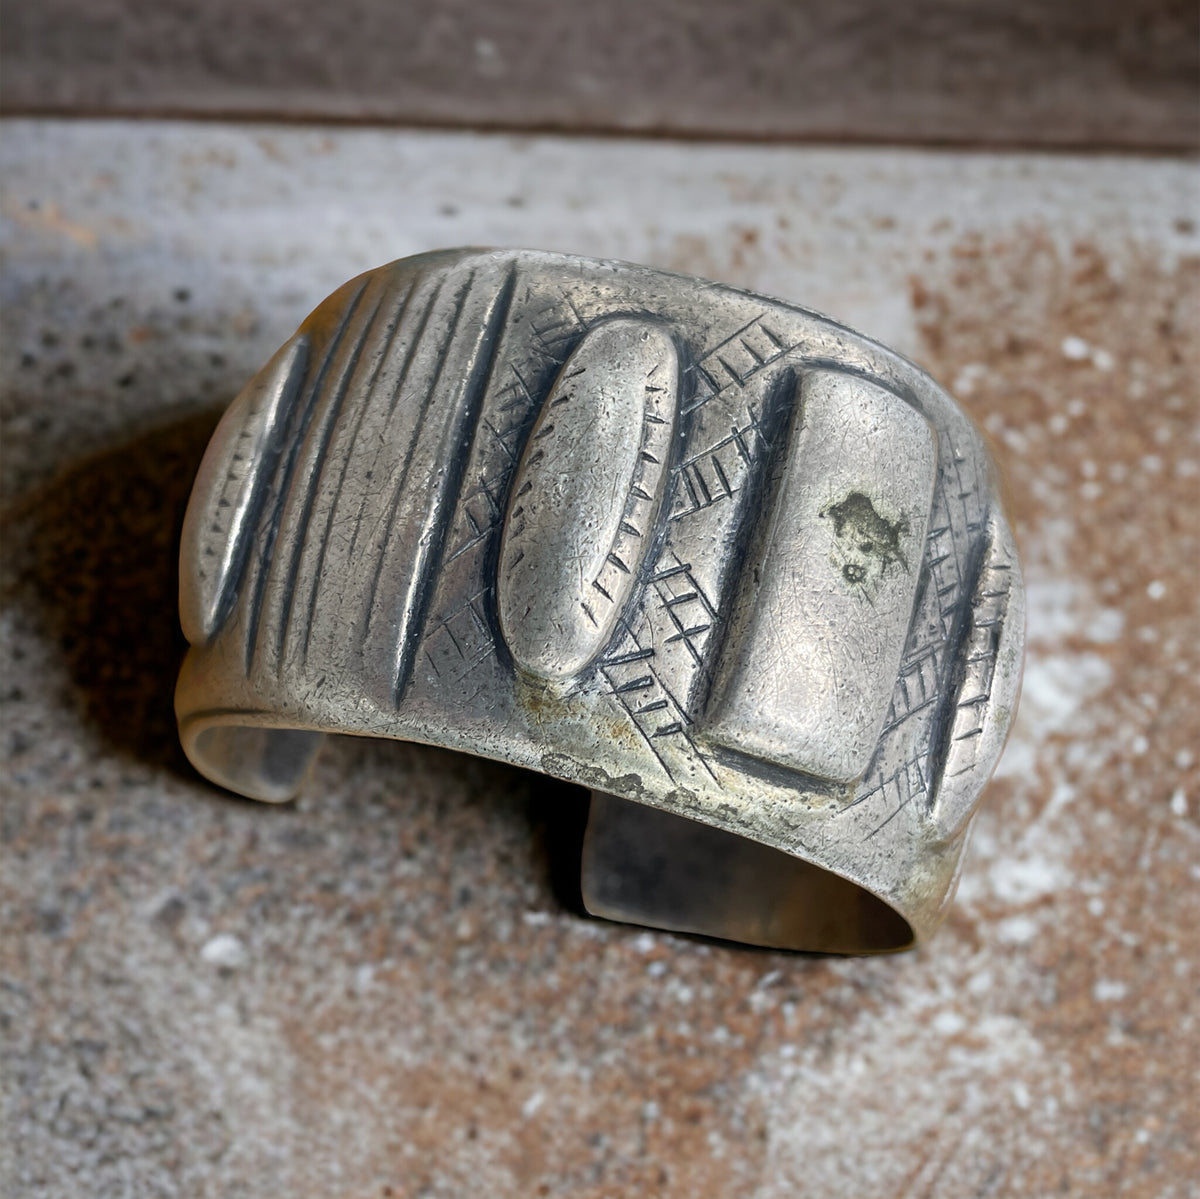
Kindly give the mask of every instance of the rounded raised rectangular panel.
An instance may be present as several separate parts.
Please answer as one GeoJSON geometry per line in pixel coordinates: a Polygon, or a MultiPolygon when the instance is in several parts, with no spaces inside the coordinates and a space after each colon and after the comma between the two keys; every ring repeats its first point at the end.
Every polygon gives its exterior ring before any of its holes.
{"type": "Polygon", "coordinates": [[[873,383],[840,371],[813,371],[801,376],[799,410],[793,420],[787,459],[760,560],[744,577],[743,618],[724,651],[703,725],[704,739],[742,754],[832,780],[853,781],[863,774],[879,741],[911,620],[937,469],[937,445],[932,425],[907,402],[873,383]]]}

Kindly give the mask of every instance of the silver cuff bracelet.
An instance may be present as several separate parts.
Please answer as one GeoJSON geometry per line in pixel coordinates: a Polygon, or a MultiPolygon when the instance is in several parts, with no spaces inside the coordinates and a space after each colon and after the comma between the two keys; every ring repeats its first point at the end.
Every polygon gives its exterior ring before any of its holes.
{"type": "Polygon", "coordinates": [[[456,250],[404,259],[352,280],[322,303],[229,408],[212,438],[192,492],[181,547],[181,618],[190,646],[176,692],[180,735],[189,758],[208,779],[251,798],[280,802],[296,795],[327,731],[416,741],[494,758],[588,787],[593,791],[581,865],[584,905],[602,917],[769,946],[840,953],[895,951],[930,936],[947,911],[979,793],[996,762],[1014,712],[1022,660],[1024,590],[986,449],[968,418],[925,373],[882,346],[798,306],[646,267],[533,252],[456,250]]]}

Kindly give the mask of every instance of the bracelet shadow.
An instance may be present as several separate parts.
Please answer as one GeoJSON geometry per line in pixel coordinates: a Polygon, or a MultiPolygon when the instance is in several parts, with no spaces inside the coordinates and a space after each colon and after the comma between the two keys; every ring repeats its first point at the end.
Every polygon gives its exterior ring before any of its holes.
{"type": "MultiPolygon", "coordinates": [[[[179,535],[193,479],[223,407],[215,407],[183,420],[152,428],[115,447],[67,464],[48,480],[25,491],[5,511],[0,593],[13,614],[13,676],[29,680],[32,672],[19,659],[46,651],[66,669],[68,688],[50,700],[64,721],[81,719],[113,752],[195,783],[199,780],[179,744],[172,701],[176,677],[187,646],[177,620],[179,535]]],[[[473,778],[515,820],[526,823],[531,868],[562,907],[583,916],[579,863],[589,804],[587,790],[498,763],[476,762],[473,778]]],[[[415,769],[430,777],[454,768],[443,749],[379,742],[364,768],[385,773],[415,769]]],[[[31,749],[19,734],[10,746],[10,761],[16,768],[31,749]]],[[[19,705],[31,699],[20,684],[6,689],[8,704],[19,705]]],[[[54,688],[52,664],[47,678],[24,686],[54,688]]],[[[232,803],[251,803],[214,790],[213,797],[232,803]]],[[[402,818],[403,793],[396,793],[397,818],[402,818]]],[[[449,778],[448,792],[459,789],[449,778]]]]}

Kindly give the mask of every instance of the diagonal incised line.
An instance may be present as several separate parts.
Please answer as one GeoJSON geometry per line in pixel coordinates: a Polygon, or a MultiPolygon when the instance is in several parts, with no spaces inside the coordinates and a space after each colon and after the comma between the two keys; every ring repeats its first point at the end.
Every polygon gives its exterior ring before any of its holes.
{"type": "Polygon", "coordinates": [[[499,346],[510,309],[516,283],[516,267],[510,264],[504,280],[493,297],[483,318],[466,374],[459,384],[453,422],[443,434],[443,443],[452,447],[448,464],[439,487],[433,495],[426,520],[426,534],[418,544],[413,579],[399,625],[393,675],[393,699],[398,703],[407,684],[417,640],[444,558],[447,535],[462,488],[467,462],[475,445],[480,416],[498,356],[499,346]]]}
{"type": "MultiPolygon", "coordinates": [[[[404,362],[394,388],[370,470],[373,472],[383,451],[387,446],[385,434],[407,384],[411,367],[424,335],[431,313],[439,298],[444,284],[444,278],[438,278],[432,295],[422,310],[418,323],[407,346],[404,362]]],[[[347,561],[351,563],[357,546],[366,512],[368,498],[366,494],[361,497],[347,552],[347,561]]],[[[414,445],[430,401],[428,391],[421,401],[421,409],[405,452],[407,458],[414,445]]],[[[409,309],[406,303],[406,318],[409,309]]]]}
{"type": "Polygon", "coordinates": [[[376,609],[376,598],[386,556],[386,549],[391,539],[394,524],[406,487],[414,450],[424,431],[425,423],[437,392],[451,345],[457,331],[474,278],[473,270],[456,298],[455,308],[451,317],[447,334],[441,344],[434,374],[427,387],[422,409],[389,504],[383,526],[383,536],[375,561],[373,576],[366,600],[366,619],[365,636],[370,634],[376,609]]]}
{"type": "Polygon", "coordinates": [[[379,375],[385,363],[390,359],[399,332],[403,325],[408,306],[417,285],[414,281],[391,312],[389,331],[362,390],[363,398],[342,457],[337,484],[329,505],[315,565],[308,610],[308,619],[301,652],[302,661],[306,663],[315,621],[316,594],[324,571],[324,565],[332,529],[350,465],[355,456],[355,450],[365,417],[371,407],[371,398],[379,375]]]}
{"type": "Polygon", "coordinates": [[[327,451],[343,404],[359,365],[363,349],[371,335],[382,306],[382,295],[377,298],[369,316],[363,321],[361,333],[353,344],[345,343],[339,349],[339,369],[333,381],[331,392],[326,401],[319,428],[315,432],[315,467],[305,478],[297,527],[292,538],[291,551],[283,587],[284,607],[277,629],[276,644],[277,665],[282,669],[284,650],[296,601],[297,578],[305,549],[312,513],[325,471],[327,451]]]}
{"type": "Polygon", "coordinates": [[[248,607],[247,631],[244,649],[244,666],[248,676],[256,655],[262,606],[273,562],[275,544],[292,481],[297,456],[328,368],[355,313],[366,287],[365,281],[347,304],[336,327],[330,335],[320,364],[309,380],[303,410],[294,416],[286,435],[287,450],[276,471],[277,489],[262,547],[248,607]]]}

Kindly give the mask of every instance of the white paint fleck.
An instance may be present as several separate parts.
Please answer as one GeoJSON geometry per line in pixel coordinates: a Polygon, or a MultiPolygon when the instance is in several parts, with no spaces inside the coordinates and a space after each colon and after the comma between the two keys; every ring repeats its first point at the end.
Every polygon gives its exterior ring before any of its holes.
{"type": "Polygon", "coordinates": [[[1148,739],[1143,735],[1139,734],[1133,738],[1130,747],[1131,753],[1136,756],[1142,756],[1147,752],[1149,745],[1148,739]]]}
{"type": "Polygon", "coordinates": [[[1105,607],[1095,611],[1090,620],[1085,625],[1083,630],[1088,639],[1097,643],[1112,643],[1119,639],[1124,630],[1125,620],[1124,613],[1115,608],[1105,607]]]}
{"type": "MultiPolygon", "coordinates": [[[[751,1079],[762,1099],[768,1136],[761,1168],[768,1185],[753,1188],[757,1199],[790,1199],[797,1195],[934,1193],[938,1166],[952,1159],[961,1126],[950,1122],[950,1112],[968,1128],[981,1128],[994,1118],[999,1094],[1004,1101],[1018,1082],[1026,1088],[1030,1105],[1044,1110],[1057,1103],[1051,1092],[1061,1085],[1052,1072],[1054,1062],[1026,1024],[1016,1018],[982,1013],[963,1021],[971,1035],[946,1046],[934,1043],[939,1034],[936,1019],[925,1026],[896,1021],[866,1016],[841,1033],[832,1047],[809,1045],[796,1058],[778,1061],[769,1071],[759,1070],[751,1079]],[[913,1144],[932,1147],[927,1168],[915,1177],[902,1149],[913,1144]],[[939,1061],[938,1070],[929,1070],[931,1060],[939,1061]]],[[[956,1193],[953,1183],[938,1192],[956,1193]]]]}
{"type": "Polygon", "coordinates": [[[1094,653],[1053,655],[1034,662],[1031,676],[1027,674],[1023,702],[1027,699],[1033,714],[1039,718],[1044,730],[1049,732],[1063,730],[1085,702],[1099,694],[1111,684],[1112,670],[1107,660],[1094,653]]]}
{"type": "Polygon", "coordinates": [[[1034,828],[1038,824],[1051,818],[1075,799],[1076,791],[1072,784],[1064,782],[1059,782],[1055,786],[1035,825],[1029,827],[1034,828]]]}
{"type": "Polygon", "coordinates": [[[1177,768],[1181,770],[1186,770],[1192,765],[1195,759],[1193,752],[1187,748],[1183,748],[1176,753],[1174,761],[1177,768]]]}
{"type": "Polygon", "coordinates": [[[1183,788],[1179,787],[1173,792],[1170,802],[1170,807],[1173,814],[1177,817],[1183,817],[1187,815],[1188,807],[1186,794],[1183,788]]]}
{"type": "Polygon", "coordinates": [[[1128,985],[1124,982],[1119,980],[1099,979],[1093,987],[1093,997],[1096,1002],[1101,1003],[1116,1002],[1125,998],[1128,992],[1128,985]]]}
{"type": "Polygon", "coordinates": [[[1031,902],[1061,890],[1070,877],[1064,866],[1042,857],[1031,857],[1020,859],[1002,858],[993,863],[988,874],[995,896],[1005,903],[1022,904],[1031,902]]]}
{"type": "Polygon", "coordinates": [[[1098,369],[1105,372],[1111,371],[1115,365],[1115,359],[1111,352],[1102,348],[1095,348],[1091,354],[1091,360],[1094,366],[1098,369]]]}
{"type": "Polygon", "coordinates": [[[1060,347],[1062,355],[1069,360],[1080,361],[1087,359],[1091,353],[1091,347],[1083,338],[1072,335],[1063,339],[1060,347]]]}
{"type": "Polygon", "coordinates": [[[1106,910],[1106,906],[1104,900],[1097,896],[1092,896],[1087,903],[1087,908],[1090,915],[1097,918],[1102,916],[1106,910]]]}
{"type": "Polygon", "coordinates": [[[953,392],[959,395],[968,396],[974,392],[977,382],[986,376],[987,372],[986,364],[974,362],[963,366],[955,378],[952,388],[953,392]]]}
{"type": "Polygon", "coordinates": [[[1108,662],[1096,653],[1075,654],[1058,654],[1042,657],[1031,654],[1026,664],[1020,704],[1008,745],[997,769],[997,777],[1027,778],[1036,767],[1039,748],[1051,735],[1069,731],[1087,731],[1081,712],[1087,703],[1104,692],[1111,683],[1112,671],[1108,662]]]}
{"type": "Polygon", "coordinates": [[[233,970],[240,969],[249,962],[249,954],[244,944],[238,937],[228,933],[220,933],[208,940],[201,949],[200,954],[202,961],[223,969],[233,970]]]}
{"type": "Polygon", "coordinates": [[[1051,434],[1060,436],[1066,432],[1070,424],[1069,418],[1065,415],[1061,413],[1055,413],[1048,419],[1047,426],[1051,434]]]}
{"type": "Polygon", "coordinates": [[[648,964],[646,972],[650,978],[660,978],[665,974],[668,968],[667,963],[664,959],[658,959],[648,964]]]}
{"type": "Polygon", "coordinates": [[[991,971],[984,969],[971,976],[966,985],[967,992],[975,996],[986,995],[994,989],[995,983],[994,976],[991,971]]]}
{"type": "Polygon", "coordinates": [[[1003,437],[1004,444],[1015,453],[1024,453],[1028,447],[1028,440],[1025,434],[1016,429],[1010,428],[1005,430],[1003,437]]]}
{"type": "Polygon", "coordinates": [[[1166,595],[1166,585],[1160,580],[1156,580],[1151,581],[1147,586],[1146,591],[1147,596],[1154,600],[1160,600],[1166,595]]]}
{"type": "Polygon", "coordinates": [[[643,955],[648,954],[654,951],[657,945],[656,937],[649,933],[642,933],[633,939],[633,947],[635,951],[643,955]]]}
{"type": "Polygon", "coordinates": [[[1036,923],[1031,917],[1024,915],[1015,915],[1002,920],[996,927],[996,938],[1002,943],[1016,945],[1025,944],[1033,940],[1037,934],[1038,928],[1036,923]]]}
{"type": "Polygon", "coordinates": [[[945,1010],[938,1013],[933,1019],[932,1024],[934,1031],[943,1036],[952,1036],[958,1034],[965,1026],[965,1019],[958,1013],[951,1010],[945,1010]]]}
{"type": "Polygon", "coordinates": [[[521,1111],[523,1118],[528,1119],[532,1117],[541,1107],[545,1100],[545,1093],[539,1089],[531,1095],[526,1100],[522,1106],[521,1111]]]}
{"type": "Polygon", "coordinates": [[[487,38],[477,38],[474,43],[475,68],[479,74],[493,79],[505,75],[507,71],[507,64],[504,56],[495,42],[487,38]]]}
{"type": "Polygon", "coordinates": [[[1026,587],[1029,640],[1049,644],[1059,644],[1067,638],[1081,636],[1093,642],[1106,644],[1116,641],[1124,631],[1125,617],[1120,609],[1098,605],[1091,592],[1081,581],[1031,571],[1026,587]]]}

